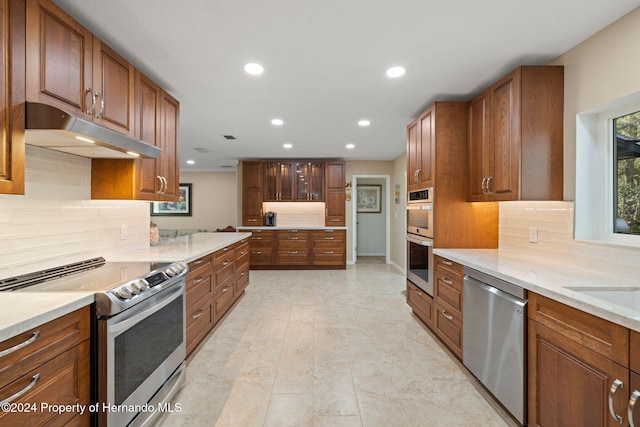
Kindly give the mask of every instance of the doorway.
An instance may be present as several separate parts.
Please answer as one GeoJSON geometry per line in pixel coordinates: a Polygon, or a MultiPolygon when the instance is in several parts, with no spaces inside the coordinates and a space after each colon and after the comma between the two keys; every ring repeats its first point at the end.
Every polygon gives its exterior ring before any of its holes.
{"type": "Polygon", "coordinates": [[[390,264],[390,175],[353,175],[352,180],[353,185],[352,222],[352,259],[355,264],[358,260],[358,256],[370,263],[374,259],[379,259],[386,264],[390,264]]]}

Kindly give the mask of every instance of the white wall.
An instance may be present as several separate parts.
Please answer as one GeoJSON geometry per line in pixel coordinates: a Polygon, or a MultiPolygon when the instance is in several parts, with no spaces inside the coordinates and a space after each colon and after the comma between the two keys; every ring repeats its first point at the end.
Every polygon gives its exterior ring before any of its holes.
{"type": "Polygon", "coordinates": [[[390,256],[391,262],[404,270],[406,267],[406,242],[405,238],[406,234],[406,184],[407,180],[406,175],[406,167],[407,159],[406,153],[393,160],[390,187],[391,194],[390,225],[390,256]],[[397,203],[396,202],[396,185],[400,186],[397,203]]]}
{"type": "MultiPolygon", "coordinates": [[[[365,185],[381,185],[381,213],[357,213],[357,247],[356,251],[358,256],[382,256],[386,255],[386,221],[387,217],[386,210],[386,197],[384,197],[388,190],[386,187],[385,179],[377,178],[358,178],[357,183],[358,186],[365,185]]],[[[357,193],[357,186],[353,190],[354,197],[357,193]]]]}

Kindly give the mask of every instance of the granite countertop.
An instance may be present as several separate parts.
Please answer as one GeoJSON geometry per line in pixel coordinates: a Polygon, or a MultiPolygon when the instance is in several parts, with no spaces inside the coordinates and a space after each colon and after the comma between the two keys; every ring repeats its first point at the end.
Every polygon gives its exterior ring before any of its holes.
{"type": "Polygon", "coordinates": [[[433,249],[435,254],[477,270],[512,283],[528,290],[621,325],[640,332],[640,312],[590,296],[569,288],[610,288],[631,287],[640,288],[640,281],[636,278],[614,277],[560,263],[549,258],[509,252],[496,249],[433,249]]]}
{"type": "MultiPolygon", "coordinates": [[[[61,292],[57,293],[33,292],[2,292],[0,296],[0,342],[40,325],[55,319],[94,302],[94,294],[90,292],[61,292]]],[[[188,262],[227,246],[250,236],[250,233],[198,233],[192,235],[175,238],[163,242],[159,245],[143,249],[119,254],[108,258],[108,262],[126,261],[163,262],[183,261],[188,262]]]]}
{"type": "Polygon", "coordinates": [[[317,227],[309,226],[302,226],[298,227],[294,226],[242,226],[237,229],[248,230],[328,230],[332,229],[339,230],[345,230],[348,228],[345,226],[315,226],[317,227]]]}

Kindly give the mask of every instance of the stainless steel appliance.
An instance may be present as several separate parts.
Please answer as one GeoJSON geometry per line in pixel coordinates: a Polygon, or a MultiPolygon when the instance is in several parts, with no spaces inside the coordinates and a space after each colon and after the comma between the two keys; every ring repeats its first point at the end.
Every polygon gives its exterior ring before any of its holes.
{"type": "Polygon", "coordinates": [[[185,277],[188,269],[184,263],[158,264],[137,262],[129,263],[106,263],[102,257],[0,281],[0,290],[28,292],[95,292],[95,310],[96,316],[93,343],[95,358],[92,362],[92,401],[98,404],[99,412],[95,414],[93,422],[100,426],[150,425],[158,416],[185,382],[186,334],[185,297],[185,277]],[[140,411],[131,411],[129,405],[137,405],[140,411]]]}
{"type": "Polygon", "coordinates": [[[526,408],[526,347],[527,291],[517,286],[473,269],[465,267],[465,274],[463,290],[463,363],[484,385],[497,399],[521,424],[525,424],[526,408]]]}
{"type": "Polygon", "coordinates": [[[264,221],[264,225],[267,226],[275,226],[276,224],[276,213],[274,212],[266,212],[264,221]]]}
{"type": "Polygon", "coordinates": [[[433,253],[433,199],[434,189],[431,187],[425,189],[414,191],[408,193],[407,208],[407,232],[406,236],[407,244],[407,279],[433,297],[433,272],[434,268],[433,253]]]}

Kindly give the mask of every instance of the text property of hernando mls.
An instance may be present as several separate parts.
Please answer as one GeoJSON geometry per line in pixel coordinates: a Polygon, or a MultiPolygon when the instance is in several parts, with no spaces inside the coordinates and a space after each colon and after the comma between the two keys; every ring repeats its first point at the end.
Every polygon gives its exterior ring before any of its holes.
{"type": "Polygon", "coordinates": [[[53,404],[42,402],[40,403],[3,403],[0,408],[3,412],[22,413],[34,412],[55,413],[59,414],[68,413],[76,413],[82,415],[86,412],[93,413],[97,412],[114,413],[123,413],[127,412],[134,413],[151,413],[155,412],[164,413],[182,412],[182,404],[166,402],[155,405],[148,404],[138,405],[117,405],[108,403],[80,404],[53,404]]]}

